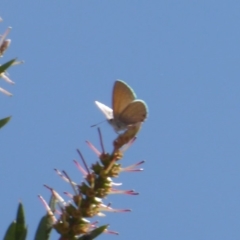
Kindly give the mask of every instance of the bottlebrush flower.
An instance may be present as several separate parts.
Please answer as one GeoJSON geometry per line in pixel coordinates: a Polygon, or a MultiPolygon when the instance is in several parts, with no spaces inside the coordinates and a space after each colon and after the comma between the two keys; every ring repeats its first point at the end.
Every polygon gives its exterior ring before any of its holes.
{"type": "Polygon", "coordinates": [[[126,168],[122,168],[120,162],[123,156],[124,151],[132,145],[136,138],[136,135],[141,127],[141,123],[140,123],[128,128],[124,133],[121,133],[113,143],[113,152],[110,154],[105,152],[102,136],[99,128],[98,131],[100,140],[101,152],[87,140],[88,145],[94,152],[100,160],[94,163],[89,167],[81,152],[77,149],[79,155],[82,163],[74,160],[76,166],[83,176],[83,181],[79,183],[71,179],[65,171],[55,170],[60,177],[69,184],[73,190],[73,193],[65,192],[63,193],[70,199],[66,202],[63,197],[50,187],[46,186],[51,192],[52,198],[55,199],[56,210],[54,211],[48,206],[43,198],[40,198],[52,220],[52,227],[61,235],[61,239],[76,239],[76,237],[87,236],[92,239],[103,232],[117,234],[114,232],[107,230],[108,225],[97,227],[96,222],[92,222],[88,219],[99,216],[104,217],[106,212],[118,212],[116,213],[130,212],[130,209],[116,209],[110,206],[110,204],[105,204],[104,201],[109,194],[139,195],[133,190],[122,190],[117,188],[122,185],[119,183],[114,183],[111,179],[118,177],[121,172],[138,172],[144,170],[137,167],[145,161],[139,162],[126,168]]]}

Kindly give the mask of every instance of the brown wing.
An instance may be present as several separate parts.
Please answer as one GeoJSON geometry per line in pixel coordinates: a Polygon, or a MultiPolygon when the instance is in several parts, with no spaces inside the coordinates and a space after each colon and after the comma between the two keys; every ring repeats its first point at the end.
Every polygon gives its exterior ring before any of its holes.
{"type": "Polygon", "coordinates": [[[140,100],[135,100],[127,106],[125,110],[121,113],[118,119],[121,122],[127,125],[130,125],[135,124],[139,122],[142,122],[146,119],[147,115],[147,106],[144,101],[140,100]]]}
{"type": "Polygon", "coordinates": [[[130,103],[134,101],[136,97],[134,91],[124,82],[120,80],[117,80],[114,85],[113,89],[112,104],[114,118],[118,118],[118,117],[122,112],[130,103]]]}

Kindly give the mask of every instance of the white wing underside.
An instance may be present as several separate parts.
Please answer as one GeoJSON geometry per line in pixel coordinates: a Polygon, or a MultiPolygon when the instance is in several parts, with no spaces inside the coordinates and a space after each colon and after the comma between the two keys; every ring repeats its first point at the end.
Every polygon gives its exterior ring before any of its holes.
{"type": "Polygon", "coordinates": [[[113,110],[107,106],[97,101],[95,101],[95,103],[105,116],[107,119],[108,120],[114,119],[113,118],[113,110]]]}
{"type": "Polygon", "coordinates": [[[127,129],[127,126],[124,124],[119,122],[115,119],[114,118],[113,114],[113,110],[109,107],[97,101],[95,101],[95,103],[105,116],[107,119],[109,123],[114,129],[117,134],[119,132],[127,129]]]}

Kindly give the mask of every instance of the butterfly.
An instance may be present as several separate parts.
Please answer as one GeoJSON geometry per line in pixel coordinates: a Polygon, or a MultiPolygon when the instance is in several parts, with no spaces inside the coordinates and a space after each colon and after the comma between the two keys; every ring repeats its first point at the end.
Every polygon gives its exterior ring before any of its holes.
{"type": "Polygon", "coordinates": [[[137,99],[135,94],[132,88],[125,83],[125,82],[120,80],[116,80],[113,87],[112,100],[112,109],[109,107],[97,101],[94,101],[98,107],[103,113],[116,132],[122,131],[128,129],[129,126],[135,125],[142,122],[146,119],[148,111],[146,103],[144,101],[137,99]]]}

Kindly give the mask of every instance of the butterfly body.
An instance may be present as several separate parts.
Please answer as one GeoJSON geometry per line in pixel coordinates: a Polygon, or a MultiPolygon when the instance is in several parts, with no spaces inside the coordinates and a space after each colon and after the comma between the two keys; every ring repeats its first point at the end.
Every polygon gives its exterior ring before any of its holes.
{"type": "Polygon", "coordinates": [[[144,101],[137,99],[135,94],[133,90],[123,81],[117,80],[114,85],[113,89],[112,102],[112,109],[105,105],[97,101],[95,101],[96,104],[106,117],[108,121],[112,126],[116,132],[126,130],[130,126],[137,124],[144,121],[147,116],[147,106],[144,101]]]}

